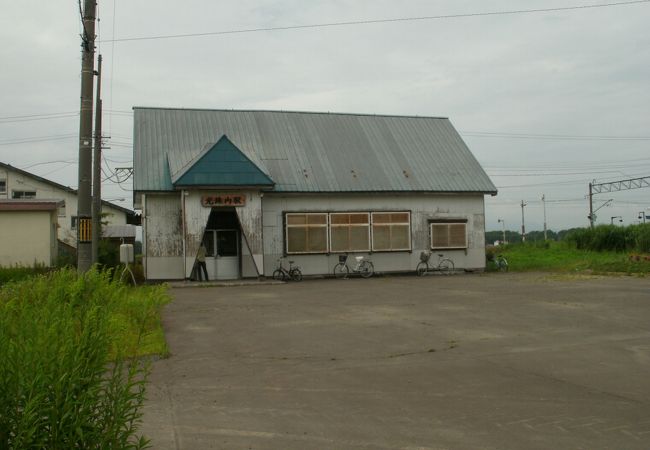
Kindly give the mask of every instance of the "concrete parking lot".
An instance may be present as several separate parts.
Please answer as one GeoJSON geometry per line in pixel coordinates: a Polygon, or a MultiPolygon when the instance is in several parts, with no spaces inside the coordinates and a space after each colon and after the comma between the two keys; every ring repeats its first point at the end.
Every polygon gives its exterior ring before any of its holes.
{"type": "Polygon", "coordinates": [[[650,449],[650,279],[626,277],[571,277],[540,274],[467,275],[307,281],[282,285],[176,289],[163,317],[172,357],[154,363],[143,427],[156,449],[518,449],[650,449]]]}

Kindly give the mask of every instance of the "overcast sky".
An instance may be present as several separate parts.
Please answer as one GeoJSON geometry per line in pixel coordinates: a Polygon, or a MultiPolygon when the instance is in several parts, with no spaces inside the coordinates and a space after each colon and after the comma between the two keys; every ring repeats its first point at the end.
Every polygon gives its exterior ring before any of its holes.
{"type": "MultiPolygon", "coordinates": [[[[586,198],[588,180],[603,182],[650,175],[650,3],[538,13],[492,15],[168,39],[110,42],[117,39],[367,20],[556,8],[611,3],[601,0],[437,0],[225,1],[99,0],[99,50],[103,56],[104,132],[109,149],[105,150],[110,169],[132,166],[132,106],[326,111],[449,117],[499,189],[499,196],[486,198],[486,229],[502,229],[497,220],[503,218],[508,229],[521,228],[520,201],[524,199],[527,230],[543,228],[542,194],[546,196],[548,228],[557,229],[587,225],[588,204],[586,198]]],[[[77,1],[22,0],[3,3],[0,19],[0,160],[69,186],[77,186],[77,144],[80,83],[80,19],[77,1]]],[[[611,197],[613,204],[598,211],[599,223],[609,223],[612,216],[622,216],[624,224],[635,223],[639,211],[650,210],[650,188],[596,196],[596,208],[611,197]]],[[[106,181],[104,199],[127,199],[117,204],[131,207],[131,180],[120,185],[106,181]]]]}

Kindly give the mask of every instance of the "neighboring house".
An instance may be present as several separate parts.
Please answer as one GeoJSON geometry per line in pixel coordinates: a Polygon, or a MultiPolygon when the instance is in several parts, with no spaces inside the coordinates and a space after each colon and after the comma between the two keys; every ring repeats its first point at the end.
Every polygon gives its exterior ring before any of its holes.
{"type": "MultiPolygon", "coordinates": [[[[61,202],[57,211],[58,239],[68,246],[76,248],[77,232],[77,191],[71,188],[46,179],[17,168],[5,163],[0,162],[0,200],[7,199],[23,199],[54,200],[61,202]]],[[[109,225],[123,225],[133,222],[135,216],[133,211],[103,200],[102,204],[103,222],[109,225]]]]}
{"type": "Polygon", "coordinates": [[[52,266],[55,262],[58,254],[57,237],[57,211],[62,205],[61,201],[29,199],[12,200],[0,199],[0,252],[0,267],[17,266],[30,266],[37,265],[52,266]]]}
{"type": "Polygon", "coordinates": [[[485,265],[484,194],[496,195],[496,188],[447,118],[292,112],[134,108],[134,113],[134,206],[142,211],[145,276],[149,279],[181,279],[190,277],[200,243],[206,244],[208,272],[213,279],[270,276],[282,256],[290,256],[306,275],[331,274],[340,253],[370,255],[377,272],[414,272],[422,251],[432,250],[453,259],[458,269],[483,270],[485,265]]]}

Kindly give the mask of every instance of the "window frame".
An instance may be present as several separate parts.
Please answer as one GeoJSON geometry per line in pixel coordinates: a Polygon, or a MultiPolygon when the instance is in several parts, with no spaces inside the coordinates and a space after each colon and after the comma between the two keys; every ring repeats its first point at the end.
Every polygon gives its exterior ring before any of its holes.
{"type": "Polygon", "coordinates": [[[380,211],[371,211],[371,231],[372,235],[371,240],[371,248],[373,253],[387,252],[391,253],[396,252],[413,252],[412,231],[412,214],[410,210],[382,210],[380,211]],[[408,241],[409,245],[408,249],[384,249],[376,250],[374,244],[374,214],[407,214],[408,218],[408,223],[398,222],[394,222],[378,224],[376,225],[408,225],[408,241]]]}
{"type": "Polygon", "coordinates": [[[0,195],[5,195],[8,193],[7,188],[7,179],[5,178],[0,178],[0,195]]]}
{"type": "Polygon", "coordinates": [[[283,247],[284,255],[303,255],[324,254],[328,254],[330,245],[329,240],[329,212],[312,211],[308,212],[297,211],[283,212],[284,243],[283,247]],[[326,242],[324,251],[290,252],[288,247],[289,245],[289,228],[294,227],[298,228],[303,227],[310,228],[308,227],[318,228],[325,227],[325,236],[326,242]],[[325,215],[325,224],[318,224],[290,225],[288,222],[288,217],[294,215],[304,216],[315,215],[325,215]]]}
{"type": "Polygon", "coordinates": [[[363,252],[367,253],[372,251],[371,212],[369,211],[340,211],[328,213],[328,253],[337,254],[363,252]],[[367,227],[368,231],[368,249],[350,250],[332,250],[332,227],[354,227],[352,226],[361,227],[367,227]],[[364,224],[333,224],[331,218],[334,215],[353,215],[352,214],[367,215],[367,222],[364,224]]]}
{"type": "Polygon", "coordinates": [[[37,193],[36,191],[16,190],[12,190],[12,199],[32,199],[36,198],[37,193]],[[16,196],[16,193],[22,193],[23,195],[19,197],[16,196]],[[26,192],[27,193],[33,194],[34,195],[26,196],[25,196],[26,192]]]}
{"type": "Polygon", "coordinates": [[[70,226],[71,230],[76,230],[78,225],[78,216],[74,215],[70,216],[70,226]]]}
{"type": "Polygon", "coordinates": [[[443,219],[439,220],[429,220],[429,250],[464,250],[468,249],[468,232],[467,228],[468,220],[466,219],[443,219]],[[445,246],[433,246],[433,225],[448,225],[447,231],[448,235],[447,238],[447,243],[450,244],[449,227],[452,225],[464,225],[464,246],[451,245],[445,246]]]}

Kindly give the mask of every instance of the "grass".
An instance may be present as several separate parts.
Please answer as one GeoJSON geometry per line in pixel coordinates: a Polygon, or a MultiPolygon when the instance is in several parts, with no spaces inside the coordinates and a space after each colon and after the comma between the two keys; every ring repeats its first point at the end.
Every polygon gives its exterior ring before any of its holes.
{"type": "Polygon", "coordinates": [[[510,271],[543,271],[579,273],[583,272],[600,273],[646,274],[650,273],[650,262],[641,258],[637,261],[630,257],[631,253],[624,252],[580,250],[565,242],[550,242],[546,244],[516,244],[494,249],[497,254],[503,254],[508,261],[510,271]]]}
{"type": "Polygon", "coordinates": [[[160,323],[160,310],[169,299],[164,287],[130,287],[112,279],[110,273],[93,271],[79,277],[74,270],[67,269],[8,284],[0,287],[0,354],[3,360],[0,369],[0,448],[146,448],[149,441],[137,435],[149,369],[148,362],[137,357],[154,353],[165,355],[167,350],[160,323]]]}

